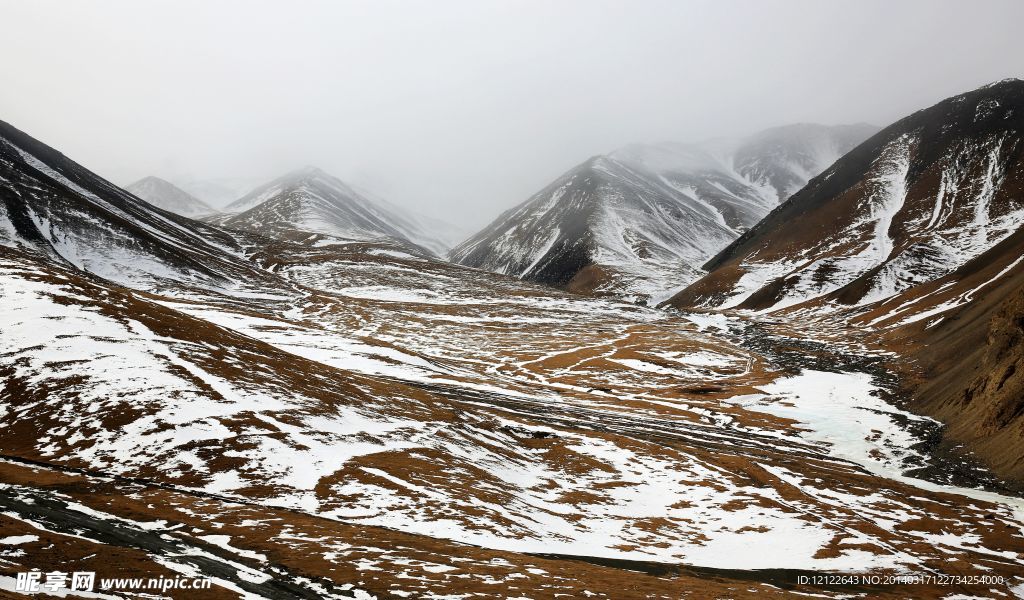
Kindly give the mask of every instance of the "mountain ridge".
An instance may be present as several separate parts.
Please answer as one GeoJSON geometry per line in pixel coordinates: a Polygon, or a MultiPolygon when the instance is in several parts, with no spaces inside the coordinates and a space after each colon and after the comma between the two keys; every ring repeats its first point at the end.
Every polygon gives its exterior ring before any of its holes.
{"type": "Polygon", "coordinates": [[[128,191],[157,207],[190,218],[200,218],[218,213],[216,209],[170,182],[155,176],[147,176],[123,187],[128,191]]]}
{"type": "Polygon", "coordinates": [[[241,249],[233,238],[207,225],[155,207],[82,167],[62,154],[5,122],[0,121],[0,243],[55,257],[80,269],[121,283],[152,284],[167,279],[203,286],[232,287],[240,275],[255,282],[266,282],[262,274],[240,257],[241,249]]]}
{"type": "Polygon", "coordinates": [[[430,232],[414,215],[389,203],[373,200],[340,179],[316,167],[306,166],[259,186],[224,208],[224,215],[212,217],[209,221],[221,226],[272,236],[281,236],[290,231],[303,231],[322,234],[355,241],[387,240],[405,245],[413,250],[442,256],[448,247],[444,241],[430,232]]]}
{"type": "Polygon", "coordinates": [[[701,144],[662,143],[629,145],[606,155],[597,155],[573,168],[522,203],[502,213],[496,220],[451,251],[449,257],[455,262],[581,292],[617,296],[634,302],[657,303],[700,275],[698,266],[759,220],[795,182],[802,182],[808,170],[823,168],[874,127],[866,125],[832,126],[800,124],[770,129],[741,140],[715,140],[701,144]]]}

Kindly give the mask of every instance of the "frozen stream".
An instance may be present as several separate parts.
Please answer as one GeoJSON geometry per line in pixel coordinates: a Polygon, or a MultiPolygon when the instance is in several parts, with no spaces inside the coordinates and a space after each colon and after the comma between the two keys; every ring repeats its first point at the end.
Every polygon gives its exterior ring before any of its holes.
{"type": "Polygon", "coordinates": [[[800,437],[828,447],[831,455],[856,463],[873,474],[912,485],[925,490],[949,493],[1008,506],[1013,510],[1019,526],[1024,522],[1024,499],[972,488],[940,484],[904,475],[906,460],[921,456],[912,446],[921,441],[906,426],[906,422],[935,420],[902,410],[884,401],[870,374],[855,372],[835,373],[808,369],[795,376],[780,379],[759,388],[767,395],[748,395],[735,397],[731,400],[747,409],[794,420],[800,424],[800,437]]]}

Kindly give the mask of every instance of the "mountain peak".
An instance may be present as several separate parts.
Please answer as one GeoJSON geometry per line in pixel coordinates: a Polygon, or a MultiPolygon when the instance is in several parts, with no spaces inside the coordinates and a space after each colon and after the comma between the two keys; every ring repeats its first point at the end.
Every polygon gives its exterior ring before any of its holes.
{"type": "Polygon", "coordinates": [[[1006,128],[1010,121],[1019,121],[1022,117],[1021,111],[1024,107],[1024,80],[1010,78],[991,83],[958,95],[947,98],[927,108],[918,111],[896,122],[884,131],[896,130],[907,131],[921,129],[928,140],[948,139],[981,133],[981,131],[998,131],[1006,128]]]}
{"type": "Polygon", "coordinates": [[[216,210],[204,202],[196,198],[165,179],[150,175],[126,186],[125,189],[148,203],[159,208],[185,217],[196,218],[216,214],[216,210]]]}
{"type": "Polygon", "coordinates": [[[305,166],[290,172],[284,176],[285,178],[300,179],[304,179],[322,177],[329,177],[328,173],[318,167],[310,165],[305,166]]]}
{"type": "Polygon", "coordinates": [[[1009,77],[982,86],[977,89],[1009,88],[1007,89],[1018,88],[1024,89],[1024,80],[1013,77],[1009,77]]]}
{"type": "Polygon", "coordinates": [[[169,181],[156,176],[150,175],[142,178],[129,185],[132,186],[143,184],[172,185],[169,181]]]}
{"type": "Polygon", "coordinates": [[[450,246],[414,215],[398,207],[371,199],[340,179],[315,166],[307,166],[288,173],[252,191],[224,209],[230,215],[217,221],[222,225],[272,236],[286,235],[294,231],[318,233],[344,239],[359,241],[385,240],[405,246],[416,251],[443,255],[450,246]]]}

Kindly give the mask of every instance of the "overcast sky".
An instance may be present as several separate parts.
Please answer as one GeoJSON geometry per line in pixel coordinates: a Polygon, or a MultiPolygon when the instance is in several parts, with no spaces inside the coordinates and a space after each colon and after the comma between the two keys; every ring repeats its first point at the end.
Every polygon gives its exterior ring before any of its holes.
{"type": "Polygon", "coordinates": [[[296,1],[100,1],[0,0],[0,117],[120,184],[151,174],[177,181],[213,178],[265,180],[307,164],[315,165],[400,204],[469,227],[479,227],[586,158],[635,142],[734,136],[793,122],[885,124],[944,98],[1005,77],[1024,77],[1024,1],[690,1],[620,0],[328,2],[296,1]]]}

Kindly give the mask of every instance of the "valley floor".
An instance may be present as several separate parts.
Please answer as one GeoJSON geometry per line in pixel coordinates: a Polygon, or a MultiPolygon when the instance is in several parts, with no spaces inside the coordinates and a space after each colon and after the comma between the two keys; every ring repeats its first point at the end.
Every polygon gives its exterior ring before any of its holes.
{"type": "MultiPolygon", "coordinates": [[[[1010,597],[1024,595],[1024,504],[968,465],[940,462],[927,451],[939,424],[891,405],[885,352],[793,323],[754,321],[739,316],[671,312],[562,294],[483,272],[440,263],[380,244],[343,244],[319,235],[268,244],[241,239],[247,257],[280,279],[276,289],[238,284],[215,289],[157,282],[139,292],[0,247],[0,300],[11,309],[0,315],[0,402],[0,591],[13,594],[16,573],[32,569],[94,571],[102,578],[204,576],[215,582],[207,597],[508,598],[851,597],[1010,597]],[[860,579],[820,579],[829,574],[859,575],[860,579]]],[[[120,598],[125,589],[96,590],[120,598]]]]}

